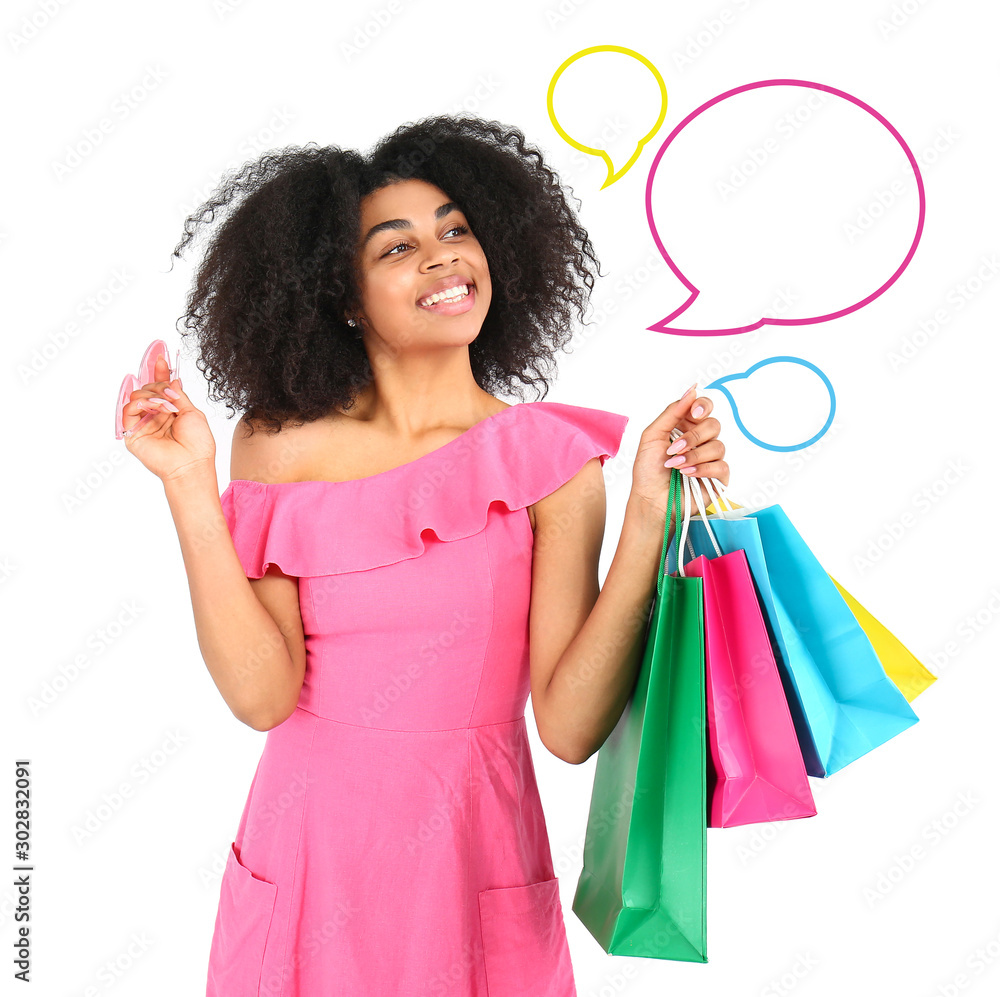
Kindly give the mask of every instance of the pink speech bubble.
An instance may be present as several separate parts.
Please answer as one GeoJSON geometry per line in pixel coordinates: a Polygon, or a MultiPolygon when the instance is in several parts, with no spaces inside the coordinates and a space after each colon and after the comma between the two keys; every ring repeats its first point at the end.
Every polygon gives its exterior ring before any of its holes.
{"type": "Polygon", "coordinates": [[[918,164],[910,148],[895,127],[881,114],[865,102],[842,90],[819,83],[792,79],[774,79],[747,84],[719,94],[690,113],[671,131],[658,150],[649,169],[645,192],[645,204],[647,221],[657,248],[670,268],[691,294],[681,305],[662,319],[647,327],[650,331],[689,336],[709,336],[742,334],[758,328],[765,324],[788,326],[812,324],[831,320],[850,313],[866,305],[887,290],[898,278],[908,265],[920,240],[925,218],[925,191],[918,164]],[[878,288],[863,298],[839,310],[815,316],[792,318],[762,317],[752,324],[729,328],[707,329],[685,329],[671,324],[674,319],[691,307],[700,292],[685,276],[672,259],[660,237],[653,216],[651,198],[652,184],[659,163],[670,144],[690,122],[715,104],[742,92],[770,86],[792,86],[821,90],[848,100],[873,116],[891,133],[904,152],[913,170],[919,198],[919,209],[916,229],[908,251],[894,273],[878,288]]]}

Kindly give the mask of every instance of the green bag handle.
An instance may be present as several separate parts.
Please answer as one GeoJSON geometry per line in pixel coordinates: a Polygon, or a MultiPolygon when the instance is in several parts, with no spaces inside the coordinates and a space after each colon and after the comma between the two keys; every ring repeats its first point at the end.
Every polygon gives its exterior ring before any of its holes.
{"type": "Polygon", "coordinates": [[[662,581],[665,576],[671,516],[673,511],[675,522],[674,530],[675,552],[675,563],[680,564],[680,534],[678,510],[681,486],[681,476],[677,468],[672,468],[671,473],[666,512],[663,544],[657,582],[657,590],[661,589],[662,581]]]}

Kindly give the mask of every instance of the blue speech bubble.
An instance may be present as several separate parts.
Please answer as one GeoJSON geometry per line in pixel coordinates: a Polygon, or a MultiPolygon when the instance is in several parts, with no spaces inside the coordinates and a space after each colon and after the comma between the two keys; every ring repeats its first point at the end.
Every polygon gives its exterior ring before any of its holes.
{"type": "Polygon", "coordinates": [[[831,382],[822,370],[810,362],[800,358],[788,356],[778,356],[759,361],[742,373],[725,375],[706,385],[706,389],[716,388],[725,394],[730,404],[736,424],[745,437],[758,446],[775,452],[789,452],[803,449],[818,441],[828,430],[833,421],[836,409],[835,393],[831,382]],[[750,432],[742,421],[736,401],[729,389],[725,386],[726,382],[746,379],[758,369],[765,366],[781,362],[797,364],[809,368],[821,378],[827,390],[830,401],[830,409],[829,414],[822,428],[809,439],[799,444],[784,446],[769,444],[759,439],[750,432]]]}

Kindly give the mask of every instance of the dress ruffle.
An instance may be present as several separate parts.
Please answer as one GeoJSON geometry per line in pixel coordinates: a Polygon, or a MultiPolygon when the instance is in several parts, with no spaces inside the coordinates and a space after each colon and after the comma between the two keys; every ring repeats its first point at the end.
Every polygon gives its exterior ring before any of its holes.
{"type": "Polygon", "coordinates": [[[219,498],[238,556],[248,578],[263,577],[271,563],[290,576],[311,577],[366,570],[421,556],[425,549],[423,535],[429,532],[443,542],[472,536],[486,527],[490,505],[500,503],[512,512],[534,504],[569,480],[594,456],[603,461],[616,455],[629,417],[608,411],[562,403],[538,401],[517,404],[484,419],[448,443],[415,460],[372,476],[340,482],[314,481],[267,483],[234,478],[219,498]]]}

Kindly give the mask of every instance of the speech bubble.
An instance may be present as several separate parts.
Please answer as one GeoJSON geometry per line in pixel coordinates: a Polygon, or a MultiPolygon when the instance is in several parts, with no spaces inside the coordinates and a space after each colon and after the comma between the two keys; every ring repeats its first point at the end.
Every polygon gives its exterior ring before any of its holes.
{"type": "MultiPolygon", "coordinates": [[[[645,197],[647,221],[659,253],[690,294],[680,306],[646,329],[675,335],[696,336],[737,335],[768,325],[788,326],[821,323],[852,313],[882,295],[906,269],[920,240],[925,218],[925,190],[917,160],[898,130],[872,106],[844,91],[818,82],[775,78],[735,87],[703,103],[677,124],[659,147],[648,172],[645,197]],[[860,245],[844,247],[833,240],[844,228],[843,214],[865,198],[874,203],[892,166],[899,174],[891,189],[916,187],[916,228],[910,236],[909,215],[894,215],[860,245]],[[760,119],[761,99],[738,96],[771,87],[788,87],[801,105],[773,123],[760,119]],[[673,259],[685,249],[681,242],[710,248],[714,256],[705,262],[697,286],[673,259]],[[667,227],[663,203],[656,208],[674,244],[669,250],[654,217],[654,181],[658,173],[667,177],[666,195],[676,200],[675,214],[667,227]],[[787,318],[768,315],[760,303],[785,285],[793,289],[796,302],[787,318]],[[905,255],[890,276],[871,292],[870,270],[898,259],[908,241],[905,255]],[[748,188],[720,208],[717,200],[728,191],[719,176],[748,188]],[[705,287],[710,291],[682,327],[674,321],[690,309],[705,287]],[[775,272],[763,273],[771,262],[767,253],[786,256],[775,272]],[[689,170],[695,181],[682,184],[671,174],[689,170]],[[823,308],[846,295],[848,304],[827,311],[823,308]],[[819,129],[814,122],[823,107],[826,129],[819,129]],[[823,158],[814,154],[826,142],[823,158]],[[857,115],[850,104],[871,116],[857,115]],[[819,177],[826,183],[812,191],[819,177]]],[[[688,260],[688,271],[699,262],[688,260]]]]}
{"type": "Polygon", "coordinates": [[[603,189],[616,181],[626,173],[636,161],[647,143],[656,133],[664,121],[667,105],[667,92],[665,84],[659,72],[650,60],[632,49],[615,45],[598,45],[580,50],[569,57],[556,69],[550,81],[547,93],[546,102],[549,118],[557,132],[568,144],[585,153],[601,157],[607,168],[607,177],[599,189],[603,189]],[[660,91],[660,109],[654,125],[638,142],[633,153],[624,165],[616,170],[610,156],[604,149],[586,145],[578,141],[568,134],[557,119],[553,105],[553,98],[556,85],[563,72],[576,61],[586,56],[601,52],[614,52],[636,59],[646,67],[655,79],[660,91]]]}
{"type": "Polygon", "coordinates": [[[776,356],[757,362],[744,372],[722,376],[706,385],[706,389],[714,388],[721,391],[726,397],[731,407],[734,419],[739,429],[745,437],[758,446],[768,450],[779,452],[789,452],[803,449],[815,443],[826,433],[833,421],[836,409],[836,398],[832,384],[827,376],[819,367],[801,358],[788,356],[776,356]],[[791,445],[776,445],[765,442],[749,431],[741,417],[738,404],[732,393],[725,385],[730,382],[748,379],[758,369],[779,363],[790,363],[800,365],[813,371],[823,383],[829,399],[829,411],[825,422],[820,430],[804,442],[791,445]]]}

